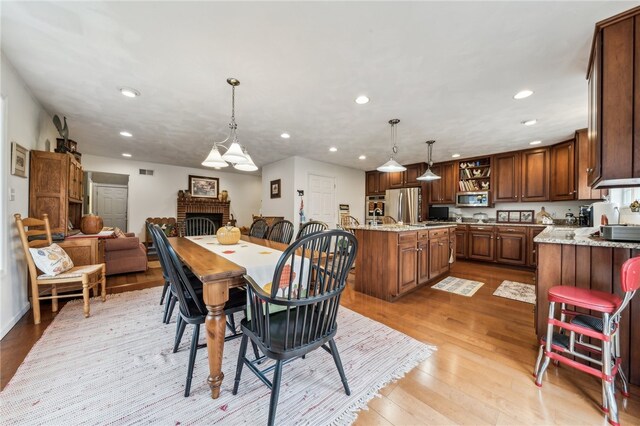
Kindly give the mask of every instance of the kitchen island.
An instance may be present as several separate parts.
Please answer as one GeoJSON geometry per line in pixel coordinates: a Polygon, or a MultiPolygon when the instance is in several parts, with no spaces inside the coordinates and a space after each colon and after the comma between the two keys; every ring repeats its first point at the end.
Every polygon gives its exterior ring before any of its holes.
{"type": "MultiPolygon", "coordinates": [[[[536,332],[539,337],[546,333],[548,310],[547,292],[550,287],[560,285],[592,289],[622,295],[620,288],[620,272],[622,264],[629,258],[640,256],[640,243],[608,241],[581,233],[581,229],[549,226],[533,240],[538,245],[537,254],[536,291],[537,295],[536,314],[536,332]]],[[[620,339],[623,359],[622,366],[632,383],[640,386],[640,298],[637,294],[622,316],[620,324],[620,339]]]]}
{"type": "Polygon", "coordinates": [[[449,272],[450,262],[455,261],[455,223],[411,226],[403,225],[359,226],[352,227],[358,241],[358,250],[355,269],[355,290],[388,301],[393,301],[423,285],[446,276],[449,272]]]}

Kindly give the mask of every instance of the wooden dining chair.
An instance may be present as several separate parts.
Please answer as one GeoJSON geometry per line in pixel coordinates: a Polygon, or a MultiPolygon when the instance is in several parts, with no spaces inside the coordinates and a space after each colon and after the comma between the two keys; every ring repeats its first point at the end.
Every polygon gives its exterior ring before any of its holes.
{"type": "Polygon", "coordinates": [[[255,219],[250,228],[249,232],[249,236],[262,239],[266,238],[269,228],[267,221],[263,219],[259,218],[255,219]]]}
{"type": "Polygon", "coordinates": [[[274,223],[269,230],[267,237],[268,240],[282,243],[286,244],[290,244],[293,236],[293,223],[287,220],[281,220],[274,223]]]}
{"type": "Polygon", "coordinates": [[[309,235],[313,233],[320,232],[328,229],[330,227],[326,223],[319,221],[309,221],[304,224],[300,227],[299,231],[296,237],[296,240],[304,236],[309,235]]]}
{"type": "Polygon", "coordinates": [[[215,235],[217,230],[214,222],[207,218],[201,217],[194,217],[185,219],[182,225],[182,236],[196,236],[211,235],[215,235]]]}
{"type": "Polygon", "coordinates": [[[244,276],[249,284],[247,288],[251,320],[244,319],[241,323],[243,335],[238,357],[233,393],[237,394],[244,364],[271,389],[268,425],[274,425],[280,388],[283,364],[321,347],[332,355],[341,379],[346,395],[351,394],[334,338],[337,331],[337,321],[341,294],[345,287],[348,274],[357,252],[357,240],[352,234],[339,230],[330,230],[305,236],[297,240],[284,251],[277,264],[271,282],[280,284],[272,286],[268,293],[249,276],[244,276]],[[250,361],[246,356],[247,345],[249,341],[257,345],[264,356],[250,361]],[[260,370],[259,365],[266,358],[275,360],[275,366],[260,370]],[[265,374],[273,369],[273,381],[269,380],[265,374]],[[274,307],[282,310],[270,314],[274,307]]]}
{"type": "Polygon", "coordinates": [[[390,216],[383,216],[382,221],[383,224],[393,224],[397,223],[396,219],[390,216]]]}
{"type": "Polygon", "coordinates": [[[90,308],[89,303],[90,295],[89,290],[93,289],[97,297],[99,286],[101,286],[101,293],[102,301],[106,301],[106,271],[104,263],[92,265],[76,266],[55,276],[42,274],[37,269],[29,248],[44,248],[52,245],[52,238],[48,215],[44,214],[42,220],[28,217],[23,219],[19,213],[14,215],[28,268],[31,284],[31,293],[34,324],[39,324],[41,320],[40,305],[40,300],[52,300],[52,312],[58,312],[58,299],[82,296],[84,303],[83,309],[85,318],[90,316],[90,308]],[[83,290],[79,293],[75,291],[79,289],[83,290]]]}

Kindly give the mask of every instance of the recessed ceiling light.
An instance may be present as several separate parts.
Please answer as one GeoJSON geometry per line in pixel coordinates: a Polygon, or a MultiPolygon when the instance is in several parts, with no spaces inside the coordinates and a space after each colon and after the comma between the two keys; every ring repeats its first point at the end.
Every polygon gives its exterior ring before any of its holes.
{"type": "Polygon", "coordinates": [[[331,147],[330,146],[329,151],[334,152],[338,151],[337,150],[337,148],[335,147],[331,147]]]}
{"type": "Polygon", "coordinates": [[[528,144],[532,145],[537,145],[541,144],[542,141],[540,140],[535,140],[537,141],[533,141],[528,144]]]}
{"type": "Polygon", "coordinates": [[[536,124],[537,123],[537,119],[529,119],[531,120],[527,120],[520,122],[524,125],[527,126],[531,126],[536,124]]]}
{"type": "Polygon", "coordinates": [[[458,158],[462,155],[455,153],[457,154],[452,154],[452,158],[458,158]]]}
{"type": "Polygon", "coordinates": [[[132,157],[132,155],[128,153],[122,153],[123,158],[124,157],[128,157],[126,158],[132,157]]]}
{"type": "Polygon", "coordinates": [[[132,134],[130,132],[126,131],[121,131],[120,134],[121,136],[126,137],[132,137],[132,134]]]}
{"type": "Polygon", "coordinates": [[[369,102],[370,100],[367,96],[361,95],[356,98],[355,101],[358,104],[365,104],[369,102]]]}
{"type": "Polygon", "coordinates": [[[134,98],[140,96],[140,92],[138,90],[130,88],[124,87],[123,87],[119,89],[122,95],[127,97],[134,98]]]}
{"type": "Polygon", "coordinates": [[[533,93],[533,91],[529,90],[522,90],[514,95],[513,98],[518,100],[519,99],[523,99],[528,97],[532,95],[533,93]]]}
{"type": "Polygon", "coordinates": [[[282,133],[280,136],[282,137],[280,138],[288,139],[290,138],[290,134],[286,133],[282,133]]]}
{"type": "Polygon", "coordinates": [[[365,155],[361,155],[357,158],[359,158],[359,160],[365,160],[366,158],[366,156],[365,155]]]}

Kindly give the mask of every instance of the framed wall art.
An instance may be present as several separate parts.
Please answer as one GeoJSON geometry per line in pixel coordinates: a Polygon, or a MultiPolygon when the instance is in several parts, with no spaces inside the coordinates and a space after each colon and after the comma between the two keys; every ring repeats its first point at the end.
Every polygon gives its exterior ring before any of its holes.
{"type": "Polygon", "coordinates": [[[22,177],[27,177],[27,154],[28,150],[15,142],[11,142],[11,174],[22,177]]]}
{"type": "Polygon", "coordinates": [[[496,221],[499,223],[534,223],[534,210],[498,210],[496,216],[496,221]]]}
{"type": "Polygon", "coordinates": [[[279,179],[270,181],[270,198],[280,198],[281,196],[281,181],[282,180],[279,179]]]}
{"type": "Polygon", "coordinates": [[[217,178],[189,175],[189,190],[192,197],[213,198],[218,198],[219,188],[219,179],[217,178]]]}

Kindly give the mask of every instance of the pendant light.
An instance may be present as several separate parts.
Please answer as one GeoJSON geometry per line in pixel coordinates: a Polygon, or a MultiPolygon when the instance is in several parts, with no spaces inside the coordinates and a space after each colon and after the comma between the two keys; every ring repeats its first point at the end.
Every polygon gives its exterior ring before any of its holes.
{"type": "Polygon", "coordinates": [[[398,172],[405,171],[407,168],[399,164],[394,158],[398,151],[396,142],[397,134],[396,126],[401,121],[398,119],[393,119],[388,121],[391,126],[391,133],[392,153],[389,161],[388,161],[376,169],[381,172],[398,172]]]}
{"type": "Polygon", "coordinates": [[[422,175],[417,178],[417,180],[422,181],[431,181],[436,180],[442,178],[431,171],[431,166],[433,165],[432,158],[432,150],[435,140],[430,140],[425,142],[428,146],[428,166],[426,171],[422,175]]]}
{"type": "Polygon", "coordinates": [[[244,153],[248,161],[246,163],[236,164],[234,166],[235,169],[242,171],[254,171],[258,170],[258,168],[254,163],[250,156],[245,148],[244,153]]]}
{"type": "Polygon", "coordinates": [[[250,171],[258,170],[245,149],[239,144],[237,134],[237,125],[235,121],[235,88],[241,84],[238,79],[228,77],[227,82],[232,88],[232,108],[231,121],[229,125],[230,132],[228,137],[222,142],[214,142],[213,146],[208,156],[202,163],[203,166],[210,167],[228,167],[228,163],[233,164],[235,168],[239,170],[250,171]],[[221,154],[219,148],[225,148],[224,154],[221,154]],[[236,166],[247,165],[245,169],[236,166]],[[228,142],[232,143],[228,147],[224,144],[228,142]]]}

